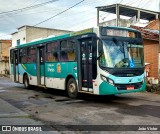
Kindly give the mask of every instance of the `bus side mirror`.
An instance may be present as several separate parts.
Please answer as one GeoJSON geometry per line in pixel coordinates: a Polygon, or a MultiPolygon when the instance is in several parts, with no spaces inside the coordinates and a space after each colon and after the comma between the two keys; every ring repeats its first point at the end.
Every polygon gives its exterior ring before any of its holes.
{"type": "Polygon", "coordinates": [[[98,40],[98,54],[97,59],[99,59],[103,53],[103,45],[101,40],[99,38],[98,40]]]}
{"type": "Polygon", "coordinates": [[[97,56],[97,60],[99,60],[103,53],[99,53],[98,58],[97,56]]]}

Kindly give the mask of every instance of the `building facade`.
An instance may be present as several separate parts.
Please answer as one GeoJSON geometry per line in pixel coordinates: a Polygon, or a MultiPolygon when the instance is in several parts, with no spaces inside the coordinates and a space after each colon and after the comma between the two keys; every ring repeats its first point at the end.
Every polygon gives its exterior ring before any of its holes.
{"type": "Polygon", "coordinates": [[[151,22],[145,27],[141,28],[143,27],[132,26],[132,28],[134,28],[140,31],[141,31],[143,39],[144,45],[144,57],[145,63],[149,63],[150,65],[149,74],[148,72],[148,77],[153,77],[154,79],[158,79],[159,77],[159,73],[160,67],[159,62],[160,64],[159,49],[159,30],[156,29],[159,29],[158,21],[156,20],[152,22],[151,22]],[[154,22],[154,26],[153,24],[154,22]]]}
{"type": "Polygon", "coordinates": [[[9,74],[9,48],[10,48],[12,43],[11,40],[0,40],[0,73],[1,75],[8,74],[9,74]]]}
{"type": "Polygon", "coordinates": [[[33,41],[37,39],[37,40],[39,39],[46,38],[50,36],[54,36],[67,33],[71,32],[69,31],[55,29],[52,29],[40,27],[29,26],[25,25],[27,26],[23,26],[19,28],[18,27],[18,31],[13,33],[12,34],[12,47],[22,44],[33,41]]]}

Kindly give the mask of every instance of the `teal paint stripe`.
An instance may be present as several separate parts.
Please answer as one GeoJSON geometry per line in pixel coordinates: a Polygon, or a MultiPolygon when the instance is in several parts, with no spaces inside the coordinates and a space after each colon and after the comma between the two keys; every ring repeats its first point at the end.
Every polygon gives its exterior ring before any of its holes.
{"type": "Polygon", "coordinates": [[[26,44],[22,44],[15,47],[20,48],[27,46],[30,46],[40,44],[47,42],[56,40],[65,38],[70,37],[70,34],[66,34],[64,35],[58,36],[45,39],[40,40],[38,41],[30,42],[26,44]]]}
{"type": "Polygon", "coordinates": [[[53,63],[46,63],[45,66],[45,75],[46,77],[57,78],[65,78],[69,75],[71,75],[75,77],[77,80],[77,62],[57,62],[53,63]]]}
{"type": "MultiPolygon", "coordinates": [[[[53,63],[45,63],[45,65],[41,65],[41,76],[44,76],[45,73],[45,77],[58,78],[65,78],[69,75],[71,75],[77,79],[77,62],[55,62],[53,63]],[[45,67],[45,71],[44,69],[45,67]]],[[[21,64],[17,65],[19,66],[19,71],[20,75],[23,75],[25,72],[32,76],[37,76],[37,68],[35,63],[33,64],[21,64]]]]}
{"type": "Polygon", "coordinates": [[[19,71],[20,75],[23,75],[25,72],[32,76],[36,76],[37,75],[36,64],[19,64],[19,71]]]}

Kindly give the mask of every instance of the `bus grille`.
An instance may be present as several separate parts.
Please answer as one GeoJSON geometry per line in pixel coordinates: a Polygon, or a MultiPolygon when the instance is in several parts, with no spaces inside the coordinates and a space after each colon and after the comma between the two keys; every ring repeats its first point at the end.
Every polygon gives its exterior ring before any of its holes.
{"type": "Polygon", "coordinates": [[[140,83],[136,83],[128,84],[115,84],[115,88],[116,86],[118,90],[127,90],[127,87],[130,86],[134,86],[134,89],[138,89],[141,88],[143,83],[141,81],[140,83]]]}

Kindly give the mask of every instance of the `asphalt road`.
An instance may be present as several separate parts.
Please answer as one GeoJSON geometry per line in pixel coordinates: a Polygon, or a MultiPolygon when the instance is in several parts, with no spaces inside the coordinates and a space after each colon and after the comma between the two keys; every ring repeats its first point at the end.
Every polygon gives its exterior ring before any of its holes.
{"type": "MultiPolygon", "coordinates": [[[[23,85],[11,82],[8,78],[4,78],[0,77],[0,125],[47,125],[48,129],[52,129],[52,133],[64,133],[64,131],[61,132],[60,127],[56,127],[56,125],[61,125],[67,130],[66,126],[71,125],[81,125],[85,126],[90,124],[92,128],[94,128],[99,125],[133,125],[160,125],[160,95],[146,92],[142,93],[134,93],[121,95],[111,96],[95,96],[91,95],[81,94],[79,98],[75,100],[71,99],[66,96],[65,92],[53,89],[41,89],[33,86],[31,90],[24,89],[23,85]]],[[[156,131],[138,131],[134,132],[128,131],[131,133],[155,133],[160,134],[160,132],[156,131]]],[[[96,133],[100,133],[100,131],[93,131],[96,133]]],[[[114,133],[112,130],[108,133],[114,133]]],[[[84,132],[85,133],[92,133],[94,132],[84,132]]],[[[122,133],[129,133],[120,131],[122,133]]],[[[73,133],[73,132],[66,132],[68,133],[73,133]]],[[[81,133],[76,131],[75,133],[81,133]]],[[[103,133],[107,133],[105,130],[103,133]]]]}

